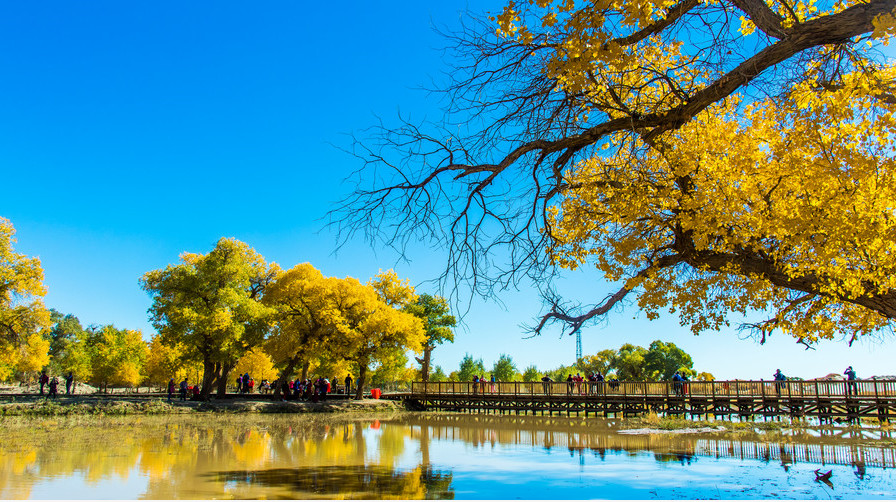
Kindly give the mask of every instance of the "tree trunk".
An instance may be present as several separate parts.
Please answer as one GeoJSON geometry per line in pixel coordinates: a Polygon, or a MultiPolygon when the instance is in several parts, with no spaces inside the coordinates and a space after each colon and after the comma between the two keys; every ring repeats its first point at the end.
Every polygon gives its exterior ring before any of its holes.
{"type": "Polygon", "coordinates": [[[200,391],[200,396],[203,401],[207,401],[209,397],[213,383],[215,379],[217,371],[216,364],[207,360],[203,360],[203,376],[200,391]]]}
{"type": "Polygon", "coordinates": [[[359,372],[356,392],[355,399],[362,399],[363,391],[364,386],[366,382],[367,364],[363,364],[359,363],[359,372]]]}
{"type": "Polygon", "coordinates": [[[307,361],[303,364],[302,368],[301,379],[302,381],[306,380],[308,375],[308,371],[310,367],[310,363],[311,362],[307,361]]]}
{"type": "Polygon", "coordinates": [[[429,382],[430,363],[431,359],[431,353],[434,347],[430,346],[426,346],[424,349],[424,355],[421,372],[422,374],[422,382],[429,382]]]}
{"type": "Polygon", "coordinates": [[[226,396],[227,384],[230,373],[234,367],[235,363],[231,364],[222,364],[220,367],[220,373],[218,379],[217,386],[218,388],[217,395],[219,398],[223,398],[226,396]]]}
{"type": "MultiPolygon", "coordinates": [[[[287,363],[287,365],[279,377],[277,387],[275,391],[278,395],[283,395],[283,390],[287,384],[287,381],[289,377],[293,372],[298,361],[295,359],[290,359],[287,363]]],[[[306,362],[305,367],[309,364],[306,362]]]]}

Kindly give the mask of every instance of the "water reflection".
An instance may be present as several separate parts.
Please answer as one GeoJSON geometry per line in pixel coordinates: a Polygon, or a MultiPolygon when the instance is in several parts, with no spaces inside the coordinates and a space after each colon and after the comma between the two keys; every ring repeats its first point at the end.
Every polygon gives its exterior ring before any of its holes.
{"type": "Polygon", "coordinates": [[[288,493],[296,498],[335,498],[344,494],[359,499],[452,499],[454,494],[450,488],[452,477],[448,474],[422,467],[406,472],[379,466],[323,466],[325,467],[286,468],[251,471],[232,471],[207,474],[218,482],[229,483],[240,483],[286,489],[288,493]]]}
{"type": "Polygon", "coordinates": [[[415,414],[383,419],[348,419],[301,416],[201,416],[112,419],[82,418],[40,422],[5,419],[0,430],[0,498],[138,498],[161,499],[208,498],[372,498],[376,499],[471,498],[701,498],[776,497],[777,490],[791,498],[812,498],[836,487],[837,496],[894,498],[896,491],[891,469],[896,466],[896,452],[887,446],[862,446],[845,434],[795,434],[774,442],[726,439],[720,436],[619,435],[613,422],[596,419],[556,419],[415,414]],[[834,470],[829,483],[816,483],[813,469],[834,470]]]}

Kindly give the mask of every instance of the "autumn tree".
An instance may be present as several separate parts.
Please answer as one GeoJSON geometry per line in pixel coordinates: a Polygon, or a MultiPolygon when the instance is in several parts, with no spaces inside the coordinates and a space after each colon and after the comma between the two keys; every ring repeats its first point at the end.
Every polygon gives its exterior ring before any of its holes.
{"type": "Polygon", "coordinates": [[[239,375],[248,373],[257,383],[256,386],[260,383],[262,379],[272,379],[276,374],[273,362],[269,355],[265,351],[258,347],[252,349],[240,358],[235,366],[233,371],[239,375]]]}
{"type": "Polygon", "coordinates": [[[196,382],[203,371],[201,363],[191,359],[187,354],[187,350],[180,344],[170,345],[165,343],[160,335],[154,335],[151,339],[148,346],[148,352],[144,369],[144,373],[147,383],[153,385],[164,388],[172,377],[177,384],[185,378],[189,381],[196,382]]]}
{"type": "Polygon", "coordinates": [[[148,353],[148,348],[140,331],[114,328],[113,324],[101,327],[87,328],[84,340],[90,359],[90,372],[87,381],[92,384],[105,390],[110,386],[120,386],[133,387],[139,384],[143,379],[143,369],[148,353]]]}
{"type": "Polygon", "coordinates": [[[405,281],[400,280],[393,271],[376,275],[366,286],[353,278],[338,280],[332,293],[338,317],[334,323],[339,331],[331,345],[339,356],[354,363],[358,369],[357,389],[356,398],[361,399],[369,368],[378,362],[378,357],[389,357],[392,350],[409,350],[418,354],[422,349],[425,338],[422,321],[417,317],[402,310],[407,304],[417,300],[412,287],[405,281]]]}
{"type": "Polygon", "coordinates": [[[425,382],[429,380],[429,371],[431,359],[431,354],[435,347],[445,342],[454,342],[454,334],[452,329],[458,323],[454,316],[449,314],[450,310],[448,302],[444,297],[427,294],[420,294],[416,301],[408,305],[405,310],[422,319],[426,336],[426,341],[423,348],[423,357],[416,360],[421,364],[421,379],[425,382]]]}
{"type": "Polygon", "coordinates": [[[275,311],[262,303],[265,287],[270,284],[280,269],[275,264],[267,265],[262,256],[246,244],[234,239],[222,238],[209,254],[182,253],[180,264],[145,273],[141,280],[141,286],[151,295],[153,302],[150,308],[151,320],[166,344],[183,344],[187,357],[204,364],[201,391],[202,398],[207,400],[213,385],[217,385],[219,397],[225,394],[229,374],[241,356],[262,342],[268,330],[268,320],[275,311]]]}
{"type": "Polygon", "coordinates": [[[486,295],[528,277],[542,284],[563,269],[591,268],[616,285],[610,295],[575,304],[548,291],[548,311],[532,329],[537,333],[558,322],[570,334],[630,299],[652,319],[664,310],[675,312],[695,333],[727,326],[731,316],[766,316],[745,326],[762,339],[777,329],[808,345],[822,339],[844,336],[849,339],[893,327],[896,310],[896,159],[893,144],[896,127],[896,68],[878,49],[894,35],[896,0],[719,0],[632,0],[627,2],[539,0],[509,4],[489,21],[470,21],[455,38],[458,64],[446,89],[448,107],[440,122],[386,128],[355,146],[369,169],[360,171],[358,188],[332,216],[345,237],[362,231],[371,239],[397,245],[432,238],[447,254],[446,278],[486,295]]]}
{"type": "Polygon", "coordinates": [[[50,315],[43,303],[43,296],[47,293],[43,281],[43,272],[39,258],[30,258],[14,251],[15,230],[10,220],[0,217],[0,380],[7,380],[16,373],[32,373],[38,371],[49,362],[49,342],[41,335],[51,324],[50,315]]]}
{"type": "Polygon", "coordinates": [[[278,275],[268,288],[264,300],[265,304],[275,311],[272,319],[273,329],[265,343],[265,349],[271,356],[275,364],[281,368],[280,381],[285,382],[294,372],[296,368],[301,368],[301,379],[307,378],[309,368],[313,362],[328,353],[329,341],[339,332],[336,326],[340,318],[335,302],[336,298],[335,293],[339,279],[326,277],[309,263],[302,263],[278,275]]]}
{"type": "Polygon", "coordinates": [[[605,375],[613,369],[613,362],[616,355],[616,351],[609,349],[599,351],[596,355],[586,356],[579,360],[577,365],[584,373],[594,373],[598,372],[605,375]]]}

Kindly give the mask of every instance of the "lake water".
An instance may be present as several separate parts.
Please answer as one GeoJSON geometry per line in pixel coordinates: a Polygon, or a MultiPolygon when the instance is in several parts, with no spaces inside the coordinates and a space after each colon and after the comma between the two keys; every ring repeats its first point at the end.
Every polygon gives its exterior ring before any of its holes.
{"type": "Polygon", "coordinates": [[[896,499],[896,452],[862,431],[828,431],[820,434],[727,437],[719,435],[620,435],[614,422],[603,419],[401,414],[389,418],[263,415],[198,415],[166,417],[80,418],[43,420],[4,419],[0,438],[0,499],[25,499],[365,498],[438,499],[652,499],[881,498],[896,499]],[[829,484],[817,481],[813,470],[833,471],[829,484]]]}

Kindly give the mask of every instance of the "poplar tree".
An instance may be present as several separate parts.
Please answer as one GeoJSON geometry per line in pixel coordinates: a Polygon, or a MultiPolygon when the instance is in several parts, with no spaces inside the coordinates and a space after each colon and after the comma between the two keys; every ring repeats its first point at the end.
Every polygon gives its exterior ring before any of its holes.
{"type": "Polygon", "coordinates": [[[545,288],[547,311],[532,329],[536,334],[555,323],[570,334],[625,302],[636,303],[652,320],[663,311],[674,312],[696,333],[728,326],[731,315],[758,317],[745,326],[761,340],[774,331],[787,333],[808,346],[821,339],[839,337],[850,339],[892,327],[896,312],[896,67],[879,50],[896,33],[896,0],[596,0],[580,3],[564,0],[511,2],[491,20],[471,21],[454,38],[458,65],[445,89],[447,108],[441,121],[380,129],[371,139],[357,143],[357,155],[367,162],[357,189],[334,216],[347,237],[360,229],[370,238],[396,245],[428,238],[448,253],[444,279],[486,295],[529,278],[542,285],[564,269],[593,269],[616,286],[608,296],[570,301],[545,288]]]}

